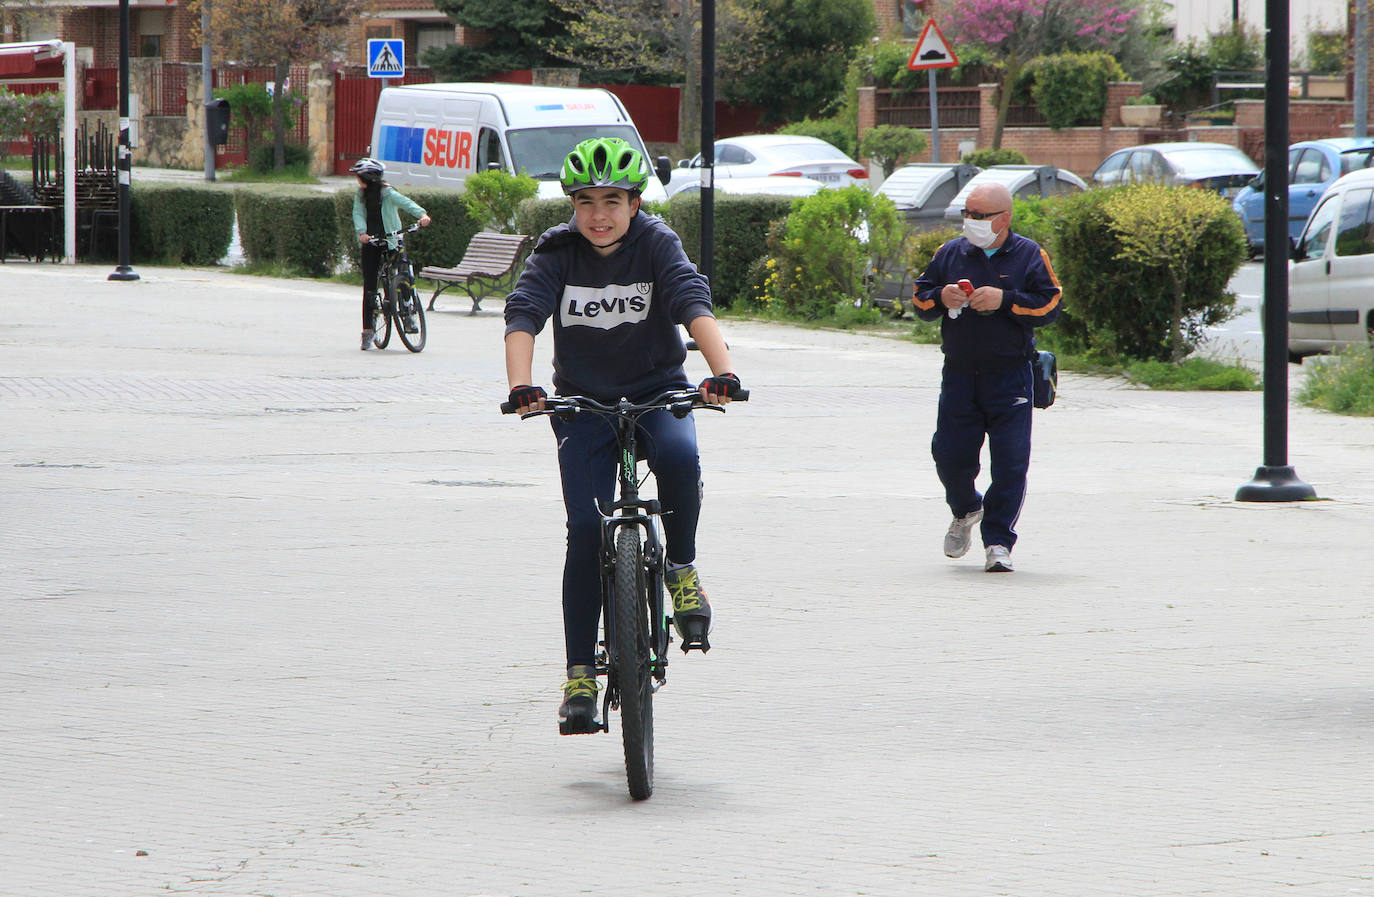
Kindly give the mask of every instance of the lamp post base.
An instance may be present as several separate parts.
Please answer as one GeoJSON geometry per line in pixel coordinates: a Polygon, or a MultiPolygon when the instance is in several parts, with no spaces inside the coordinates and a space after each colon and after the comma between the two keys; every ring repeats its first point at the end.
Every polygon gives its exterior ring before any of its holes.
{"type": "Polygon", "coordinates": [[[107,276],[107,280],[112,281],[135,281],[140,280],[140,276],[129,266],[123,265],[119,265],[114,272],[107,276]]]}
{"type": "Polygon", "coordinates": [[[1276,502],[1284,502],[1312,500],[1316,498],[1315,488],[1299,479],[1292,466],[1260,466],[1257,470],[1253,479],[1238,489],[1235,497],[1235,501],[1276,502]]]}

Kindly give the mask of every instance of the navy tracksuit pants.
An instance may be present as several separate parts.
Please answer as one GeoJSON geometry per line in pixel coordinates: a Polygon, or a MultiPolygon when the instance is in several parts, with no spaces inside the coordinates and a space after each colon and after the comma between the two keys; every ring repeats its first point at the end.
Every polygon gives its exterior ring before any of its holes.
{"type": "MultiPolygon", "coordinates": [[[[567,519],[567,548],[563,581],[563,612],[568,666],[594,663],[601,603],[599,560],[601,516],[596,502],[609,503],[615,496],[618,461],[618,447],[612,422],[588,412],[564,421],[555,416],[550,419],[558,444],[558,455],[567,519]]],[[[680,420],[667,411],[652,411],[639,418],[638,449],[655,475],[658,496],[663,510],[662,520],[667,558],[675,564],[691,564],[695,558],[695,538],[701,503],[700,467],[695,424],[691,414],[680,420]]]]}
{"type": "Polygon", "coordinates": [[[1002,369],[975,373],[944,366],[936,430],[931,446],[938,476],[945,488],[946,500],[954,516],[961,517],[983,507],[981,534],[984,546],[1001,545],[1011,549],[1018,538],[1014,528],[1024,500],[1031,447],[1033,378],[1029,362],[1002,369]],[[978,492],[974,482],[980,471],[980,455],[985,435],[989,446],[991,482],[985,495],[978,492]]]}

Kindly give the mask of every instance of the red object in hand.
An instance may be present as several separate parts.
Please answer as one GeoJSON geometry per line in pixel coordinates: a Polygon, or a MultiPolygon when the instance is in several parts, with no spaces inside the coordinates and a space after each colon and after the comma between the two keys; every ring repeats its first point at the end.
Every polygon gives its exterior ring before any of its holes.
{"type": "Polygon", "coordinates": [[[957,282],[957,286],[963,291],[966,296],[970,296],[974,290],[974,288],[970,281],[966,279],[962,279],[957,282]]]}

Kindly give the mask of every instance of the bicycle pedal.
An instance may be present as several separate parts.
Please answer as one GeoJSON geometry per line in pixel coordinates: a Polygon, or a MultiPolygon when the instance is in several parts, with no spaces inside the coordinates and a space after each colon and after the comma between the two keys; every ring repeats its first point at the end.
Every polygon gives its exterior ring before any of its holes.
{"type": "Polygon", "coordinates": [[[559,719],[559,735],[571,735],[594,734],[607,731],[607,726],[595,720],[582,717],[577,717],[570,719],[559,719]]]}

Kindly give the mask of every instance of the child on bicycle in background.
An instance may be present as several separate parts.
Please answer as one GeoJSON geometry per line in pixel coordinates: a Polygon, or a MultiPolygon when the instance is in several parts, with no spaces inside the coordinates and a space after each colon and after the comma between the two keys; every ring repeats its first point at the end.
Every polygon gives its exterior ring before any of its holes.
{"type": "MultiPolygon", "coordinates": [[[[544,409],[545,389],[531,384],[535,335],[553,318],[553,384],[557,394],[582,395],[604,403],[645,401],[669,389],[691,388],[683,366],[686,350],[676,326],[684,324],[713,373],[698,386],[707,403],[727,404],[741,387],[716,320],[708,282],[688,259],[676,234],[659,219],[642,213],[640,194],[647,183],[648,167],[641,153],[619,138],[594,138],[579,143],[565,158],[560,179],[575,211],[572,222],[552,228],[540,238],[505,305],[505,354],[511,404],[521,412],[544,409]]],[[[597,501],[612,501],[617,465],[615,432],[599,416],[588,414],[565,420],[552,416],[567,517],[567,546],[562,590],[567,666],[560,729],[570,734],[598,731],[595,656],[601,603],[599,553],[601,534],[597,501]]],[[[648,463],[656,477],[666,539],[665,583],[672,598],[675,625],[682,638],[705,636],[710,627],[711,609],[695,566],[695,539],[701,500],[700,466],[693,417],[677,418],[665,410],[650,412],[639,419],[648,463]]]]}
{"type": "MultiPolygon", "coordinates": [[[[363,289],[361,349],[365,351],[374,346],[373,322],[377,302],[378,276],[381,259],[381,249],[371,244],[371,235],[390,235],[402,229],[398,209],[404,209],[424,226],[429,226],[431,219],[422,207],[383,181],[384,165],[370,158],[363,158],[349,168],[356,175],[359,185],[354,197],[352,211],[353,224],[362,245],[360,251],[364,283],[363,289]]],[[[418,332],[418,324],[411,315],[406,318],[403,325],[408,333],[418,332]]],[[[396,236],[387,236],[388,248],[396,249],[396,236]]]]}

